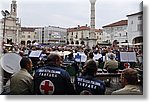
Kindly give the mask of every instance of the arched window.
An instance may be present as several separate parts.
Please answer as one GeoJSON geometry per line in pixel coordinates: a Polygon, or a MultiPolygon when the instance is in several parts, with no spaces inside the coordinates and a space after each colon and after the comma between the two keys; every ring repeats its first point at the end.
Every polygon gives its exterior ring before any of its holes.
{"type": "Polygon", "coordinates": [[[67,39],[67,44],[70,44],[68,40],[67,39]]]}
{"type": "Polygon", "coordinates": [[[25,41],[21,41],[21,44],[24,45],[25,45],[25,41]]]}
{"type": "Polygon", "coordinates": [[[79,44],[79,43],[78,39],[75,43],[75,44],[79,44]]]}
{"type": "Polygon", "coordinates": [[[28,39],[27,44],[31,44],[31,41],[29,40],[28,39]]]}
{"type": "Polygon", "coordinates": [[[74,44],[73,40],[72,42],[71,40],[71,44],[74,44]]]}
{"type": "Polygon", "coordinates": [[[80,44],[85,45],[85,42],[83,41],[80,42],[82,43],[80,44]]]}

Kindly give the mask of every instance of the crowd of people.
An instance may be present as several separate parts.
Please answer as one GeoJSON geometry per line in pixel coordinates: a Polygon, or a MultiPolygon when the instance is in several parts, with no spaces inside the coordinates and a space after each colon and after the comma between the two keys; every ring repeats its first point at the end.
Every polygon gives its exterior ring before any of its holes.
{"type": "Polygon", "coordinates": [[[9,80],[3,85],[8,85],[8,89],[4,89],[4,91],[0,94],[19,95],[47,95],[51,94],[56,95],[105,95],[106,91],[106,85],[104,81],[100,80],[95,77],[99,68],[104,69],[106,69],[108,73],[118,73],[118,69],[123,69],[122,73],[121,74],[121,83],[124,88],[122,89],[112,91],[112,95],[121,94],[127,95],[138,94],[136,95],[142,94],[142,91],[137,87],[138,79],[138,73],[132,65],[127,67],[128,68],[120,68],[120,57],[119,52],[124,51],[132,51],[136,53],[137,59],[136,65],[142,70],[142,66],[143,62],[141,58],[142,58],[142,48],[115,47],[107,46],[102,46],[98,45],[90,49],[85,48],[87,47],[79,46],[70,47],[66,46],[53,47],[31,46],[25,46],[27,47],[20,45],[22,46],[13,46],[12,48],[8,49],[4,48],[3,50],[3,54],[8,53],[9,53],[9,49],[12,52],[19,54],[22,58],[20,62],[20,67],[21,67],[20,71],[10,76],[9,80]],[[78,53],[76,52],[81,52],[85,54],[86,58],[87,57],[85,62],[77,62],[75,59],[74,53],[78,53]],[[29,57],[29,54],[33,51],[37,51],[35,50],[40,50],[42,51],[40,55],[44,55],[36,58],[29,57]],[[72,76],[66,69],[67,69],[69,65],[70,65],[72,69],[73,67],[75,72],[73,81],[71,80],[72,76]],[[59,51],[67,51],[71,52],[67,55],[60,55],[57,53],[50,53],[52,52],[56,52],[59,51]],[[62,63],[66,62],[70,63],[66,65],[62,63]],[[97,54],[100,57],[96,57],[97,54]]]}

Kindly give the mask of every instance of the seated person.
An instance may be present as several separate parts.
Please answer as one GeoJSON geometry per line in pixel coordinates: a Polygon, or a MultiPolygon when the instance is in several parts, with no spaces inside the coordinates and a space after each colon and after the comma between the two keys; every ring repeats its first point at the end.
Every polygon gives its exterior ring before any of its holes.
{"type": "Polygon", "coordinates": [[[93,59],[94,55],[93,52],[90,52],[88,55],[88,60],[91,59],[93,59]]]}
{"type": "MultiPolygon", "coordinates": [[[[73,53],[69,54],[67,60],[63,62],[71,63],[71,64],[67,65],[67,67],[70,67],[69,70],[72,70],[73,74],[75,74],[75,76],[78,74],[79,74],[79,68],[76,61],[75,60],[73,56],[73,53]],[[71,68],[72,68],[72,69],[71,68]]],[[[68,68],[65,69],[68,71],[68,68]]],[[[69,74],[70,74],[70,73],[69,74]]],[[[74,75],[73,75],[74,76],[74,75]]]]}
{"type": "Polygon", "coordinates": [[[118,69],[118,61],[115,60],[115,56],[113,53],[109,54],[108,58],[109,56],[110,60],[109,60],[104,63],[104,67],[102,68],[106,69],[109,73],[116,73],[118,69]]]}
{"type": "Polygon", "coordinates": [[[49,55],[47,61],[46,60],[47,65],[44,67],[42,67],[36,70],[34,77],[35,89],[35,94],[46,95],[50,94],[59,95],[64,95],[69,94],[67,95],[74,94],[75,94],[75,91],[72,82],[71,84],[70,75],[65,70],[60,67],[61,63],[62,63],[61,58],[58,54],[54,54],[54,53],[49,55]]]}
{"type": "Polygon", "coordinates": [[[138,75],[137,71],[131,68],[127,68],[123,70],[121,77],[121,83],[123,87],[123,88],[120,89],[113,92],[112,91],[112,95],[140,95],[141,94],[142,96],[142,93],[140,89],[137,85],[138,79],[138,75]]]}
{"type": "Polygon", "coordinates": [[[75,81],[75,86],[77,94],[84,94],[88,93],[86,94],[99,95],[104,95],[105,93],[105,85],[103,81],[99,80],[94,77],[97,71],[97,66],[95,61],[93,60],[89,60],[85,63],[84,70],[85,76],[83,76],[83,75],[76,78],[75,81]]]}
{"type": "Polygon", "coordinates": [[[10,94],[13,95],[32,95],[33,93],[33,78],[30,74],[29,71],[33,70],[32,69],[32,62],[29,58],[23,57],[20,62],[21,70],[14,75],[12,77],[10,80],[10,94]]]}

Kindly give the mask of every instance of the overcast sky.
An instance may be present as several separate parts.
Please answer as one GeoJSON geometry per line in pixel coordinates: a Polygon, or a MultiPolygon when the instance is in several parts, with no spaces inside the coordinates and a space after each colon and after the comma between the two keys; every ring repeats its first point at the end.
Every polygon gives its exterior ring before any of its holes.
{"type": "MultiPolygon", "coordinates": [[[[22,26],[47,26],[49,25],[54,26],[65,27],[63,28],[75,27],[78,25],[86,25],[86,24],[90,25],[90,4],[89,0],[16,0],[18,8],[17,9],[18,15],[17,15],[21,20],[22,26]]],[[[127,19],[126,15],[134,13],[139,12],[139,4],[140,4],[142,0],[97,0],[96,3],[96,28],[101,28],[106,25],[117,21],[127,19]]],[[[13,0],[0,0],[1,8],[3,10],[8,9],[6,10],[10,11],[10,5],[12,1],[13,0]]],[[[1,16],[0,16],[1,18],[3,17],[1,16]]]]}

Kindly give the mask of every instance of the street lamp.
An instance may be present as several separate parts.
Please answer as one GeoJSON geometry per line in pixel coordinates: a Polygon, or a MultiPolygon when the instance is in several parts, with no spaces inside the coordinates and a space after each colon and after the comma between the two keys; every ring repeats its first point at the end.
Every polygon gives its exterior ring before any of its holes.
{"type": "Polygon", "coordinates": [[[6,17],[11,14],[6,10],[4,11],[3,9],[1,12],[4,17],[3,20],[4,18],[4,22],[3,35],[3,44],[4,42],[5,37],[5,33],[6,21],[6,17]]]}

